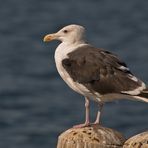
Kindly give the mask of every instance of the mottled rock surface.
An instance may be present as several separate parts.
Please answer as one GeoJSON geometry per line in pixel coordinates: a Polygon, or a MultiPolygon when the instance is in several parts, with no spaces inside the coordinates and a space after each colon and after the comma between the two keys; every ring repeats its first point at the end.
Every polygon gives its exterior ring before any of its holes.
{"type": "Polygon", "coordinates": [[[148,131],[141,133],[130,138],[126,141],[123,147],[124,148],[148,148],[148,131]]]}
{"type": "Polygon", "coordinates": [[[91,125],[90,127],[78,128],[73,128],[69,129],[61,134],[59,137],[58,141],[57,148],[119,148],[123,147],[123,145],[125,141],[125,139],[122,134],[112,129],[100,126],[101,125],[91,125]]]}

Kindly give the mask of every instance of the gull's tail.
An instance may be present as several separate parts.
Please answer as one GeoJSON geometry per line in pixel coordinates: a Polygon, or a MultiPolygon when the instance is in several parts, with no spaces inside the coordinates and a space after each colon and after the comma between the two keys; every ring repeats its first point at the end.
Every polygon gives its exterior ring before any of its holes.
{"type": "Polygon", "coordinates": [[[135,97],[140,100],[145,102],[148,103],[148,87],[142,91],[141,92],[141,93],[136,96],[135,97]]]}

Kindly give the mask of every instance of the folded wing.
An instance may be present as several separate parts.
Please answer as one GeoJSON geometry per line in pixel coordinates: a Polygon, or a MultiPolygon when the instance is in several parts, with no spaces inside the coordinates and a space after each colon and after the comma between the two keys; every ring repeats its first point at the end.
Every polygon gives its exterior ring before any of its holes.
{"type": "Polygon", "coordinates": [[[100,94],[115,93],[122,93],[132,95],[136,95],[140,93],[146,87],[144,83],[133,75],[130,71],[126,64],[120,60],[117,56],[109,52],[102,49],[98,49],[93,47],[89,45],[85,45],[85,46],[77,48],[76,50],[68,54],[68,58],[64,59],[62,62],[62,64],[65,69],[75,82],[81,83],[91,91],[94,92],[99,92],[100,94]]]}

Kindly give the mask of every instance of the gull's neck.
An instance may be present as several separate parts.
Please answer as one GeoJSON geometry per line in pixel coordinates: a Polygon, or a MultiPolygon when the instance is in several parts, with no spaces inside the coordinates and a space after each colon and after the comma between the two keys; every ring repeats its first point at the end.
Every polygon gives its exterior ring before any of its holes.
{"type": "Polygon", "coordinates": [[[67,53],[78,47],[86,44],[86,42],[82,40],[76,42],[70,43],[72,42],[63,42],[58,46],[56,50],[59,50],[57,51],[62,50],[61,52],[65,53],[63,52],[67,53]]]}
{"type": "Polygon", "coordinates": [[[72,43],[68,42],[63,42],[60,44],[59,45],[56,49],[55,54],[55,61],[59,62],[63,59],[67,57],[67,54],[73,51],[79,47],[83,46],[87,44],[85,41],[80,41],[72,43]]]}
{"type": "Polygon", "coordinates": [[[61,44],[68,46],[76,46],[82,44],[86,44],[86,41],[84,40],[80,40],[76,41],[72,41],[74,42],[67,41],[63,41],[61,44]]]}

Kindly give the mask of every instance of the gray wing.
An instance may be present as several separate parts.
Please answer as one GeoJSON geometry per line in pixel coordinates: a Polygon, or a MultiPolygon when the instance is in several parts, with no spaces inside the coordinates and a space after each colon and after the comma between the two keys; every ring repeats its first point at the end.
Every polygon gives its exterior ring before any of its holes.
{"type": "Polygon", "coordinates": [[[102,49],[97,49],[93,47],[89,46],[84,46],[83,48],[81,47],[72,52],[68,54],[68,58],[64,59],[62,62],[62,64],[66,71],[67,71],[74,81],[82,84],[90,90],[93,91],[98,92],[102,94],[111,93],[121,93],[134,90],[142,85],[142,81],[138,79],[130,72],[125,63],[120,60],[117,56],[109,52],[102,49]]]}

